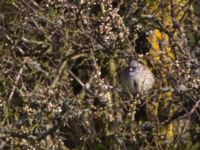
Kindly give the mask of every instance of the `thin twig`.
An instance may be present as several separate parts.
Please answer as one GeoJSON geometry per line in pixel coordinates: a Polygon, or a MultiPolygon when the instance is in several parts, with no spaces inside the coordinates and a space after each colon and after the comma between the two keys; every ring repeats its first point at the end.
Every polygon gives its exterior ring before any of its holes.
{"type": "Polygon", "coordinates": [[[59,69],[58,68],[58,73],[54,80],[53,81],[51,85],[51,88],[54,88],[59,80],[60,77],[62,73],[64,68],[66,65],[67,61],[65,61],[67,60],[63,61],[59,69]]]}
{"type": "Polygon", "coordinates": [[[74,73],[70,70],[68,70],[69,74],[72,75],[73,78],[83,87],[85,87],[85,85],[74,73]]]}
{"type": "Polygon", "coordinates": [[[10,107],[10,103],[12,98],[14,94],[18,83],[23,71],[23,66],[22,66],[19,71],[14,84],[11,92],[9,96],[7,102],[7,106],[9,110],[10,107]]]}
{"type": "Polygon", "coordinates": [[[185,132],[189,125],[190,120],[191,116],[200,105],[200,100],[199,100],[195,103],[194,107],[190,110],[190,112],[183,116],[188,118],[185,123],[183,127],[182,128],[181,132],[177,138],[177,141],[175,145],[178,145],[176,144],[180,143],[181,138],[185,132]]]}

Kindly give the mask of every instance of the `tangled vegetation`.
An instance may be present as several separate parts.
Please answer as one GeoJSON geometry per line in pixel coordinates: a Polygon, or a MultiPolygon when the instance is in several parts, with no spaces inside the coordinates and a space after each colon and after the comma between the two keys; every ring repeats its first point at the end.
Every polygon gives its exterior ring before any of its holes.
{"type": "Polygon", "coordinates": [[[97,150],[118,149],[126,150],[139,149],[191,149],[195,150],[200,149],[200,42],[200,0],[79,0],[1,0],[0,5],[0,125],[0,149],[93,149],[97,150]],[[126,66],[128,61],[134,59],[138,60],[149,67],[155,75],[156,83],[150,94],[140,94],[133,96],[124,92],[119,82],[119,72],[126,66]]]}

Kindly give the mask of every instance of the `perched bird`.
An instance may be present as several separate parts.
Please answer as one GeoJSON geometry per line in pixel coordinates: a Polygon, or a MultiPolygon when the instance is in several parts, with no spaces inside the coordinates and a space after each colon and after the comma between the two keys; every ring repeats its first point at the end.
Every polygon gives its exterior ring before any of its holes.
{"type": "Polygon", "coordinates": [[[132,60],[129,64],[129,66],[123,70],[121,71],[120,76],[120,81],[122,85],[126,92],[130,93],[134,95],[138,93],[148,93],[149,90],[152,89],[153,86],[155,82],[155,79],[153,74],[150,69],[146,66],[135,60],[132,60]]]}

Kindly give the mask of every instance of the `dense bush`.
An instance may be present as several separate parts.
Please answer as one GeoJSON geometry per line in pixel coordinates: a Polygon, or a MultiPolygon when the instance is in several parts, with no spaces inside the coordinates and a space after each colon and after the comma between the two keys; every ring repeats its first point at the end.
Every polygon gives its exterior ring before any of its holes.
{"type": "Polygon", "coordinates": [[[0,4],[0,101],[0,148],[5,149],[113,149],[165,149],[169,148],[178,149],[199,149],[200,117],[200,40],[199,24],[200,20],[200,2],[196,0],[155,1],[147,0],[35,0],[28,1],[23,0],[2,0],[0,4]],[[118,79],[118,75],[121,69],[125,67],[129,59],[135,59],[139,60],[151,68],[156,78],[156,85],[149,95],[141,94],[134,96],[124,93],[118,79]]]}

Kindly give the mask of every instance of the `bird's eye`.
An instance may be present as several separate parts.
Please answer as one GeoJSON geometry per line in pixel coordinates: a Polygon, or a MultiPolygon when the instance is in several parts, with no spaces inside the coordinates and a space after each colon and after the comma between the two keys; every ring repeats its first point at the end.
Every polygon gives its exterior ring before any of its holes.
{"type": "Polygon", "coordinates": [[[137,67],[130,67],[129,70],[129,72],[133,72],[136,68],[137,67]]]}

